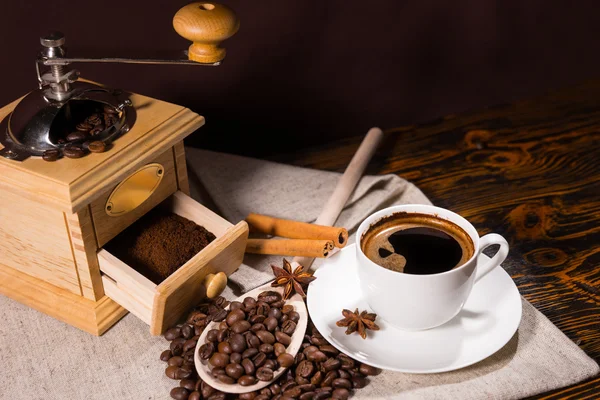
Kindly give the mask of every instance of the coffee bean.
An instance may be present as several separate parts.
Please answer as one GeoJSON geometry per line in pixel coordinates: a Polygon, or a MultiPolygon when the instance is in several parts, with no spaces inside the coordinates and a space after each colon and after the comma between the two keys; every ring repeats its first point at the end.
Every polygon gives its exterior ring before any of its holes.
{"type": "Polygon", "coordinates": [[[238,308],[229,312],[226,318],[226,321],[229,326],[233,326],[236,322],[243,320],[247,317],[244,311],[238,308]]]}
{"type": "Polygon", "coordinates": [[[366,376],[373,376],[378,374],[381,372],[378,368],[365,364],[361,364],[359,368],[359,372],[366,376]]]}
{"type": "Polygon", "coordinates": [[[281,326],[281,331],[286,334],[291,336],[295,331],[297,325],[296,322],[295,322],[291,320],[286,320],[288,321],[283,322],[281,326]]]}
{"type": "Polygon", "coordinates": [[[254,400],[257,395],[258,397],[258,393],[255,391],[253,392],[248,392],[239,394],[238,397],[239,400],[254,400]]]}
{"type": "Polygon", "coordinates": [[[286,368],[290,367],[294,362],[294,358],[291,354],[287,353],[282,353],[284,354],[280,354],[277,358],[277,361],[281,367],[286,368]]]}
{"type": "Polygon", "coordinates": [[[50,162],[55,161],[59,159],[61,155],[60,150],[56,149],[51,149],[44,151],[42,155],[42,159],[45,161],[49,161],[50,162]]]}
{"type": "Polygon", "coordinates": [[[114,107],[110,105],[104,105],[103,110],[104,113],[111,114],[118,114],[118,112],[115,107],[114,107]]]}
{"type": "Polygon", "coordinates": [[[272,306],[268,313],[268,317],[273,317],[277,319],[278,321],[282,316],[283,314],[279,308],[274,308],[272,306]]]}
{"type": "Polygon", "coordinates": [[[290,346],[289,345],[291,342],[291,337],[288,335],[282,332],[276,332],[275,335],[276,340],[286,346],[290,346]]]}
{"type": "Polygon", "coordinates": [[[216,393],[207,398],[207,400],[225,400],[226,398],[226,394],[222,392],[216,392],[216,393]]]}
{"type": "Polygon", "coordinates": [[[206,336],[206,340],[210,341],[211,342],[216,342],[218,336],[219,330],[214,329],[210,329],[212,330],[209,330],[206,336]]]}
{"type": "Polygon", "coordinates": [[[262,323],[255,323],[255,324],[251,326],[250,331],[253,331],[251,332],[255,333],[262,330],[266,330],[266,328],[264,324],[262,323]]]}
{"type": "Polygon", "coordinates": [[[312,337],[311,338],[311,343],[314,345],[318,346],[327,345],[328,343],[325,339],[318,337],[314,336],[312,337]]]}
{"type": "Polygon", "coordinates": [[[100,123],[92,128],[89,132],[90,135],[92,136],[96,136],[103,132],[105,129],[105,128],[104,124],[100,123]]]}
{"type": "Polygon", "coordinates": [[[203,313],[197,310],[196,310],[189,314],[187,320],[186,318],[186,322],[189,324],[194,325],[203,320],[206,318],[206,314],[203,313]]]}
{"type": "Polygon", "coordinates": [[[295,377],[295,381],[299,386],[303,385],[310,384],[310,380],[308,380],[308,379],[298,375],[298,376],[295,377]]]}
{"type": "Polygon", "coordinates": [[[188,352],[187,351],[195,348],[197,343],[197,339],[190,339],[185,342],[184,341],[183,348],[184,352],[188,352]]]}
{"type": "MultiPolygon", "coordinates": [[[[270,398],[270,396],[264,394],[260,394],[253,399],[255,400],[269,400],[270,398]]],[[[277,399],[280,400],[282,399],[277,399]]]]}
{"type": "Polygon", "coordinates": [[[279,322],[278,321],[276,318],[272,317],[269,317],[264,320],[264,325],[268,331],[269,331],[273,332],[276,327],[277,327],[279,322]]]}
{"type": "Polygon", "coordinates": [[[336,388],[332,393],[332,399],[341,400],[346,400],[349,398],[350,394],[349,390],[346,388],[336,388]]]}
{"type": "MultiPolygon", "coordinates": [[[[292,311],[287,314],[290,320],[297,323],[299,321],[300,317],[299,313],[295,311],[292,311]]],[[[325,344],[327,344],[326,342],[325,344]]]]}
{"type": "Polygon", "coordinates": [[[309,352],[306,356],[308,360],[315,362],[323,362],[327,360],[329,358],[324,353],[319,350],[309,352]]]}
{"type": "Polygon", "coordinates": [[[85,156],[85,152],[82,147],[75,145],[71,145],[73,146],[67,146],[63,149],[63,153],[65,157],[76,159],[85,156]]]}
{"type": "Polygon", "coordinates": [[[315,392],[315,397],[314,395],[313,400],[321,400],[330,398],[330,394],[331,392],[322,391],[320,392],[315,392]]]}
{"type": "Polygon", "coordinates": [[[339,354],[337,357],[341,362],[342,363],[341,368],[344,369],[350,369],[354,368],[354,364],[355,364],[353,359],[342,353],[343,354],[339,354]]]}
{"type": "Polygon", "coordinates": [[[168,361],[172,356],[171,352],[170,350],[166,350],[162,352],[160,356],[160,360],[163,361],[168,362],[168,361]]]}
{"type": "Polygon", "coordinates": [[[184,324],[181,328],[181,333],[184,339],[190,339],[193,335],[194,337],[194,330],[192,326],[188,324],[184,324]]]}
{"type": "Polygon", "coordinates": [[[75,131],[66,136],[66,141],[68,142],[72,142],[84,140],[89,136],[85,133],[80,131],[75,131]]]}
{"type": "Polygon", "coordinates": [[[325,376],[321,384],[321,387],[330,387],[335,379],[337,379],[338,375],[336,371],[329,371],[325,376]]]}
{"type": "Polygon", "coordinates": [[[227,375],[237,380],[239,378],[243,375],[244,375],[245,369],[239,364],[230,363],[225,367],[225,371],[227,375]]]}
{"type": "Polygon", "coordinates": [[[334,370],[339,369],[341,365],[341,361],[337,359],[334,358],[330,358],[322,364],[322,366],[326,372],[327,372],[334,370]]]}
{"type": "Polygon", "coordinates": [[[190,378],[193,374],[194,372],[193,365],[188,368],[187,369],[185,363],[182,367],[178,368],[178,369],[175,374],[175,379],[181,380],[182,379],[186,379],[190,378]]]}
{"type": "Polygon", "coordinates": [[[216,389],[213,388],[203,381],[201,384],[200,390],[203,398],[206,399],[217,392],[216,389]]]}
{"type": "Polygon", "coordinates": [[[247,358],[251,358],[255,356],[255,355],[259,353],[259,350],[256,348],[249,348],[242,353],[242,357],[243,359],[247,358]]]}
{"type": "Polygon", "coordinates": [[[273,352],[274,348],[273,349],[273,345],[265,343],[264,343],[259,346],[259,351],[265,353],[265,354],[269,354],[273,352]]]}
{"type": "Polygon", "coordinates": [[[217,337],[217,341],[220,342],[226,341],[231,335],[232,334],[230,330],[228,329],[220,329],[218,332],[217,337]]]}
{"type": "Polygon", "coordinates": [[[274,302],[278,301],[282,299],[282,297],[280,293],[276,291],[267,291],[260,293],[257,298],[258,301],[261,301],[270,304],[274,302]]]}
{"type": "Polygon", "coordinates": [[[171,343],[170,346],[171,351],[174,356],[179,356],[183,354],[183,344],[185,343],[185,339],[181,338],[174,339],[171,343]]]}
{"type": "Polygon", "coordinates": [[[261,367],[256,370],[256,376],[258,380],[263,381],[270,381],[272,380],[274,375],[273,370],[270,369],[265,367],[261,367]]]}
{"type": "Polygon", "coordinates": [[[292,398],[297,398],[301,393],[301,389],[298,387],[294,387],[283,392],[283,395],[292,398]]]}
{"type": "Polygon", "coordinates": [[[281,385],[281,388],[282,392],[286,392],[285,391],[290,389],[298,385],[292,380],[290,380],[281,385]]]}
{"type": "Polygon", "coordinates": [[[263,302],[259,302],[258,304],[257,302],[256,315],[261,315],[267,317],[270,310],[270,306],[267,304],[263,302]]]}
{"type": "Polygon", "coordinates": [[[214,353],[211,357],[209,361],[211,365],[215,367],[219,367],[224,368],[229,362],[229,357],[227,354],[219,353],[214,353]]]}
{"type": "Polygon", "coordinates": [[[235,363],[237,364],[241,363],[242,357],[240,353],[235,352],[231,354],[230,355],[230,361],[231,363],[235,363]]]}
{"type": "Polygon", "coordinates": [[[246,339],[247,346],[250,348],[258,348],[261,342],[259,338],[255,335],[250,332],[247,332],[246,339]]]}
{"type": "Polygon", "coordinates": [[[227,354],[231,354],[233,352],[229,343],[230,342],[225,341],[218,344],[218,351],[221,353],[227,354]]]}
{"type": "Polygon", "coordinates": [[[308,344],[307,344],[306,348],[305,346],[302,352],[306,355],[309,355],[307,354],[315,351],[318,351],[319,349],[318,347],[308,344]]]}
{"type": "Polygon", "coordinates": [[[201,400],[201,396],[200,392],[196,391],[193,392],[189,394],[188,400],[201,400]]]}
{"type": "Polygon", "coordinates": [[[246,312],[247,312],[251,309],[255,308],[256,306],[256,301],[254,298],[250,297],[246,297],[245,299],[244,297],[243,304],[246,312]]]}
{"type": "Polygon", "coordinates": [[[244,358],[241,363],[241,364],[244,369],[246,374],[249,375],[253,375],[255,371],[255,367],[253,362],[249,359],[248,358],[244,358]]]}
{"type": "Polygon", "coordinates": [[[367,382],[366,378],[359,376],[358,376],[351,377],[351,379],[353,388],[358,389],[362,388],[366,386],[368,382],[367,382]]]}
{"type": "Polygon", "coordinates": [[[303,353],[297,353],[295,357],[295,364],[299,364],[300,362],[305,360],[306,358],[305,354],[303,353]]]}
{"type": "Polygon", "coordinates": [[[174,387],[170,392],[171,397],[176,400],[187,400],[189,396],[189,391],[182,387],[174,387]]]}
{"type": "Polygon", "coordinates": [[[224,368],[218,367],[214,367],[210,372],[212,376],[216,379],[217,379],[219,375],[224,374],[226,373],[224,368]]]}
{"type": "Polygon", "coordinates": [[[206,343],[200,347],[199,352],[199,356],[202,360],[206,360],[210,358],[213,354],[215,350],[214,344],[211,342],[207,343],[206,343]]]}
{"type": "Polygon", "coordinates": [[[339,352],[335,347],[334,347],[330,345],[324,345],[319,347],[319,350],[329,356],[334,356],[340,353],[339,352]]]}
{"type": "Polygon", "coordinates": [[[339,369],[338,372],[338,374],[340,378],[351,379],[351,376],[347,370],[339,369]]]}
{"type": "Polygon", "coordinates": [[[230,303],[230,310],[233,311],[237,309],[242,309],[244,304],[238,301],[234,301],[230,303]]]}
{"type": "Polygon", "coordinates": [[[338,378],[332,381],[332,387],[336,388],[340,388],[351,389],[352,387],[352,383],[348,379],[342,378],[338,378]]]}
{"type": "Polygon", "coordinates": [[[308,392],[306,392],[299,396],[298,400],[311,400],[315,398],[316,392],[312,391],[308,392]]]}
{"type": "Polygon", "coordinates": [[[165,375],[171,379],[176,379],[176,374],[179,368],[178,366],[170,366],[165,369],[165,375]]]}
{"type": "Polygon", "coordinates": [[[282,309],[285,303],[285,299],[284,301],[283,299],[276,302],[270,304],[271,307],[279,308],[282,309]]]}
{"type": "Polygon", "coordinates": [[[85,121],[85,122],[94,126],[95,126],[101,123],[101,119],[99,115],[95,113],[86,118],[85,121]]]}
{"type": "Polygon", "coordinates": [[[236,333],[243,333],[249,330],[251,326],[250,322],[249,322],[245,320],[240,320],[235,323],[231,326],[231,330],[236,333]]]}
{"type": "Polygon", "coordinates": [[[253,315],[247,320],[252,324],[261,324],[265,321],[266,317],[265,315],[253,315]]]}
{"type": "Polygon", "coordinates": [[[280,343],[276,343],[273,345],[274,349],[274,353],[276,357],[278,357],[286,352],[286,350],[285,346],[280,343]]]}
{"type": "Polygon", "coordinates": [[[271,359],[267,359],[263,365],[263,367],[265,367],[275,371],[279,368],[279,365],[276,360],[271,359]]]}
{"type": "Polygon", "coordinates": [[[248,374],[239,378],[237,382],[239,384],[242,386],[248,386],[252,385],[256,383],[256,378],[253,376],[249,374],[248,374]]]}
{"type": "Polygon", "coordinates": [[[222,309],[219,310],[219,311],[212,315],[212,320],[215,322],[219,322],[224,321],[227,315],[228,314],[226,310],[222,309]]]}
{"type": "Polygon", "coordinates": [[[312,375],[314,371],[314,364],[307,360],[303,360],[305,361],[300,362],[298,366],[296,368],[296,375],[302,376],[302,377],[306,378],[312,375]]]}
{"type": "Polygon", "coordinates": [[[310,383],[316,386],[319,386],[321,383],[323,379],[323,373],[320,371],[318,371],[311,377],[310,382],[310,383]]]}
{"type": "Polygon", "coordinates": [[[93,127],[94,126],[85,122],[83,122],[78,124],[77,123],[76,128],[77,130],[83,132],[89,132],[93,127]]]}
{"type": "Polygon", "coordinates": [[[260,340],[262,342],[267,344],[272,345],[275,343],[276,336],[275,336],[271,333],[265,330],[256,333],[256,335],[260,340]]]}
{"type": "Polygon", "coordinates": [[[97,153],[101,153],[105,152],[107,147],[106,143],[102,141],[96,140],[97,141],[92,141],[86,144],[90,152],[97,153]]]}
{"type": "Polygon", "coordinates": [[[183,363],[184,359],[180,356],[173,356],[175,357],[171,357],[168,361],[168,365],[171,366],[175,366],[180,367],[183,363]]]}
{"type": "Polygon", "coordinates": [[[253,362],[255,367],[257,368],[262,366],[266,360],[267,357],[266,357],[265,353],[259,352],[257,355],[252,358],[252,362],[253,362]]]}
{"type": "Polygon", "coordinates": [[[289,318],[288,314],[284,314],[280,319],[281,324],[282,323],[288,320],[289,320],[289,318]]]}
{"type": "Polygon", "coordinates": [[[309,383],[305,383],[307,384],[304,384],[297,386],[302,392],[310,392],[315,390],[315,385],[309,383]]]}
{"type": "Polygon", "coordinates": [[[292,311],[294,311],[294,306],[290,304],[286,304],[281,307],[281,310],[283,314],[287,314],[292,311]]]}
{"type": "Polygon", "coordinates": [[[217,379],[223,383],[227,384],[231,384],[235,383],[235,379],[231,377],[226,374],[220,374],[217,379]]]}
{"type": "Polygon", "coordinates": [[[189,379],[185,379],[180,381],[180,386],[186,388],[188,391],[193,392],[195,389],[196,385],[196,381],[189,379]]]}

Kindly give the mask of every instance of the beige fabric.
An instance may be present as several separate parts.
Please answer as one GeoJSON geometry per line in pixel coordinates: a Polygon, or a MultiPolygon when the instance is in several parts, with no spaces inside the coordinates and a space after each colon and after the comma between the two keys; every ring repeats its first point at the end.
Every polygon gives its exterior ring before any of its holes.
{"type": "MultiPolygon", "coordinates": [[[[157,358],[168,343],[163,338],[149,336],[148,326],[130,314],[100,338],[91,336],[0,295],[0,399],[38,399],[51,400],[80,399],[166,399],[175,382],[164,376],[165,364],[157,358]]],[[[374,378],[366,388],[356,391],[355,399],[510,399],[524,397],[579,382],[598,373],[599,367],[530,304],[524,301],[522,322],[517,335],[497,354],[471,367],[448,373],[432,375],[416,375],[386,372],[374,378]]],[[[202,183],[228,219],[235,223],[251,211],[310,221],[315,218],[335,184],[338,174],[304,169],[192,149],[187,149],[191,180],[196,198],[204,197],[198,184],[202,183]]],[[[338,223],[353,229],[362,219],[375,210],[388,205],[409,202],[428,203],[427,198],[413,185],[395,176],[364,177],[338,223]]],[[[258,270],[251,267],[258,259],[246,259],[245,264],[230,278],[238,284],[233,289],[249,289],[269,279],[268,262],[262,261],[258,270]]],[[[232,290],[228,289],[227,296],[233,296],[232,290]]]]}

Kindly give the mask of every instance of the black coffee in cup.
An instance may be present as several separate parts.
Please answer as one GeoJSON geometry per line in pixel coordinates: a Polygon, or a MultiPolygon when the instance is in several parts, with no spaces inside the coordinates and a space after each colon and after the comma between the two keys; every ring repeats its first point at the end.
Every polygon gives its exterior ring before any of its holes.
{"type": "Polygon", "coordinates": [[[473,256],[474,250],[474,245],[470,236],[459,226],[449,221],[432,215],[415,213],[399,212],[383,218],[370,226],[361,237],[360,244],[363,253],[372,261],[385,268],[396,272],[420,275],[442,273],[461,266],[473,256]]]}

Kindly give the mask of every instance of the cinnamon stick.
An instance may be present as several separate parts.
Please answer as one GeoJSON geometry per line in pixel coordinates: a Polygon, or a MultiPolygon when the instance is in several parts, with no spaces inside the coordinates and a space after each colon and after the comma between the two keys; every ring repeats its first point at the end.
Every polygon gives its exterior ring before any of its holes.
{"type": "Polygon", "coordinates": [[[275,255],[290,256],[309,257],[326,258],[334,247],[333,241],[323,240],[297,239],[248,239],[245,250],[247,253],[275,255]]]}
{"type": "Polygon", "coordinates": [[[246,220],[253,231],[276,236],[294,239],[330,240],[334,242],[335,247],[342,248],[347,244],[348,238],[348,231],[344,228],[319,225],[290,220],[277,218],[259,214],[252,213],[247,216],[246,220]]]}

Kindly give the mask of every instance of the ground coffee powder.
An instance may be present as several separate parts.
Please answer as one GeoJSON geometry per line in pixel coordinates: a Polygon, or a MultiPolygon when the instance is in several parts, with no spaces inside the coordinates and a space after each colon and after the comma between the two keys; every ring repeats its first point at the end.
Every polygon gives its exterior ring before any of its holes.
{"type": "Polygon", "coordinates": [[[108,251],[155,283],[159,284],[215,239],[215,235],[196,223],[171,212],[158,209],[153,209],[109,242],[105,247],[108,251]]]}

